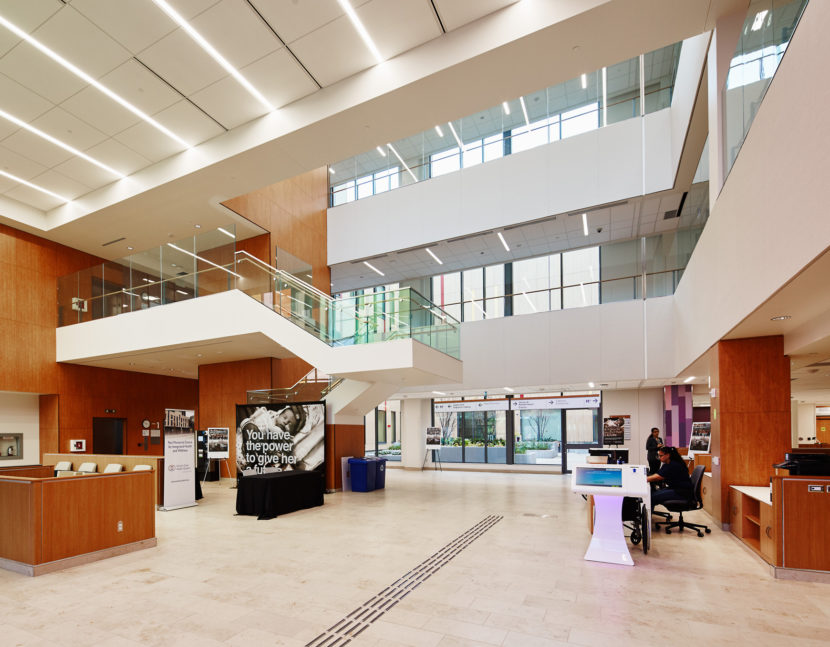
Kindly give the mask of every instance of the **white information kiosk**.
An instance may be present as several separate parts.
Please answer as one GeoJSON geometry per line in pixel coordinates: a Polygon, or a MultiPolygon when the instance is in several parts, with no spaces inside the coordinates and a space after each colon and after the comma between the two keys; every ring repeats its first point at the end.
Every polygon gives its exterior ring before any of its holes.
{"type": "Polygon", "coordinates": [[[639,497],[643,500],[642,529],[644,547],[650,545],[651,520],[650,488],[646,479],[647,467],[639,465],[603,465],[588,464],[574,466],[572,474],[572,488],[575,493],[589,495],[593,495],[595,511],[594,529],[592,538],[584,558],[587,560],[634,566],[634,564],[628,549],[623,529],[622,504],[624,497],[639,497]]]}

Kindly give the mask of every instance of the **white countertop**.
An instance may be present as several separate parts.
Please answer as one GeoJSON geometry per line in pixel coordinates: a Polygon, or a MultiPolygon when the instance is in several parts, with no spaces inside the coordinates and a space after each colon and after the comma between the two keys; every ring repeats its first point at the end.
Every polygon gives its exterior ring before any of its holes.
{"type": "Polygon", "coordinates": [[[749,486],[741,486],[731,485],[732,488],[763,503],[770,504],[771,506],[771,487],[749,486]]]}

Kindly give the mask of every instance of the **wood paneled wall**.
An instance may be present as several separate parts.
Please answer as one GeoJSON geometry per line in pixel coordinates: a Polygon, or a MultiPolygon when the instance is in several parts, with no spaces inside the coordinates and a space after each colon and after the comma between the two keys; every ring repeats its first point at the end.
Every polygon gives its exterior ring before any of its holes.
{"type": "Polygon", "coordinates": [[[197,380],[90,367],[67,365],[59,365],[60,423],[60,441],[58,451],[69,452],[71,439],[87,439],[87,451],[92,454],[92,417],[126,418],[125,453],[133,455],[154,455],[162,453],[162,444],[149,444],[145,451],[141,431],[141,421],[146,418],[163,426],[165,408],[197,409],[199,393],[197,380]],[[105,409],[114,409],[115,413],[106,413],[105,409]]]}
{"type": "Polygon", "coordinates": [[[311,171],[225,202],[224,206],[271,232],[267,258],[251,252],[276,267],[274,255],[276,246],[312,265],[313,285],[326,293],[330,293],[330,273],[327,263],[327,236],[328,170],[324,167],[311,171]]]}
{"type": "Polygon", "coordinates": [[[203,365],[199,367],[199,409],[196,424],[199,429],[210,427],[226,427],[230,429],[230,457],[227,463],[230,471],[222,467],[222,476],[235,477],[236,453],[236,404],[246,404],[248,390],[271,389],[271,358],[263,358],[252,360],[226,363],[203,365]]]}
{"type": "Polygon", "coordinates": [[[327,424],[326,429],[327,438],[326,453],[326,488],[330,490],[340,489],[342,484],[342,478],[341,459],[346,456],[361,457],[365,455],[365,431],[363,425],[327,424]]]}
{"type": "Polygon", "coordinates": [[[711,399],[712,415],[712,446],[709,453],[719,457],[719,465],[712,465],[713,487],[719,497],[714,509],[720,512],[721,522],[728,522],[728,488],[733,485],[766,486],[774,473],[773,464],[782,461],[791,444],[790,376],[789,359],[783,352],[783,336],[720,341],[713,353],[713,360],[710,364],[712,383],[717,395],[711,399]]]}
{"type": "Polygon", "coordinates": [[[49,452],[57,452],[60,446],[59,427],[59,397],[55,394],[41,395],[39,398],[39,442],[40,462],[43,463],[43,454],[49,452]]]}
{"type": "Polygon", "coordinates": [[[40,517],[38,504],[40,499],[40,482],[0,478],[0,538],[0,558],[31,564],[37,563],[40,559],[40,517]]]}

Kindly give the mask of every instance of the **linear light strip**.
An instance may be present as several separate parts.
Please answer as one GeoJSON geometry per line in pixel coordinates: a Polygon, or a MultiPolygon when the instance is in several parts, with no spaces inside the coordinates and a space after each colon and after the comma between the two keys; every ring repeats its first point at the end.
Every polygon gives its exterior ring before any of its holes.
{"type": "Polygon", "coordinates": [[[418,179],[410,168],[404,161],[396,150],[391,143],[387,143],[388,148],[391,150],[400,162],[409,173],[412,178],[414,182],[418,183],[418,179]]]}
{"type": "Polygon", "coordinates": [[[502,244],[506,251],[510,252],[510,249],[504,238],[502,234],[502,232],[497,232],[497,235],[502,244]]]}
{"type": "Polygon", "coordinates": [[[505,115],[509,116],[511,113],[509,105],[507,101],[503,101],[502,107],[505,114],[505,115]]]}
{"type": "Polygon", "coordinates": [[[585,236],[588,236],[589,234],[587,220],[587,213],[583,213],[582,216],[583,231],[585,236]]]}
{"type": "Polygon", "coordinates": [[[435,130],[439,137],[443,138],[444,136],[444,134],[442,130],[439,125],[435,125],[435,130]]]}
{"type": "Polygon", "coordinates": [[[11,114],[0,109],[0,117],[7,120],[41,138],[79,157],[120,178],[126,177],[124,174],[110,167],[75,148],[52,136],[32,126],[11,114]]]}
{"type": "Polygon", "coordinates": [[[430,256],[439,264],[443,264],[443,263],[429,248],[425,248],[425,249],[430,256]]]}
{"type": "Polygon", "coordinates": [[[217,230],[222,233],[231,238],[235,240],[236,236],[228,231],[221,227],[217,227],[217,230]]]}
{"type": "Polygon", "coordinates": [[[72,200],[42,187],[4,171],[0,170],[0,176],[2,176],[46,194],[64,201],[68,203],[72,200]]]}
{"type": "Polygon", "coordinates": [[[364,264],[375,272],[381,276],[385,276],[385,274],[368,262],[367,261],[363,261],[364,264]]]}
{"type": "Polygon", "coordinates": [[[224,267],[206,259],[201,257],[196,254],[184,249],[179,247],[172,243],[167,243],[167,245],[176,250],[191,256],[196,259],[204,262],[215,267],[235,276],[240,279],[244,278],[242,276],[224,267]]]}
{"type": "Polygon", "coordinates": [[[374,42],[363,24],[360,20],[351,4],[346,0],[337,0],[350,20],[358,33],[378,63],[382,63],[384,60],[374,42]]]}
{"type": "Polygon", "coordinates": [[[527,127],[530,128],[530,124],[527,111],[525,102],[523,97],[524,96],[520,97],[520,102],[526,124],[527,127]]]}
{"type": "Polygon", "coordinates": [[[463,152],[463,144],[458,135],[451,122],[447,122],[452,134],[456,141],[458,145],[460,150],[463,152]]]}
{"type": "Polygon", "coordinates": [[[209,55],[270,112],[277,110],[242,74],[233,66],[195,29],[174,9],[164,0],[153,0],[153,2],[175,22],[209,55]]]}
{"type": "Polygon", "coordinates": [[[24,40],[67,70],[98,90],[114,101],[186,148],[192,148],[189,144],[177,135],[125,99],[102,84],[85,72],[15,25],[0,14],[0,24],[20,38],[24,40]]]}

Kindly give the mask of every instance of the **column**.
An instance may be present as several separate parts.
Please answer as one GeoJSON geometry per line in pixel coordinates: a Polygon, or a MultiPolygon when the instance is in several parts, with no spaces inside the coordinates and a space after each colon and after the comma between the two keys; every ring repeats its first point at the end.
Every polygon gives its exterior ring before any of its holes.
{"type": "MultiPolygon", "coordinates": [[[[426,450],[425,446],[426,438],[426,428],[431,424],[431,399],[401,399],[401,464],[404,469],[423,469],[426,450]]],[[[426,457],[426,467],[432,466],[431,455],[426,457]]]]}

